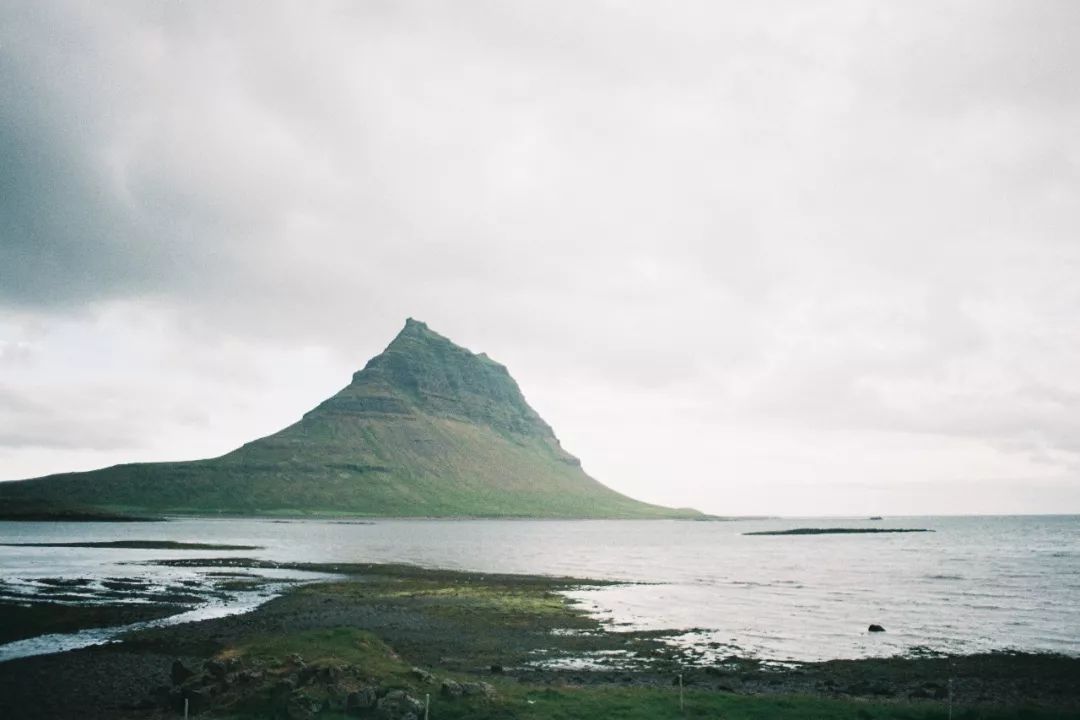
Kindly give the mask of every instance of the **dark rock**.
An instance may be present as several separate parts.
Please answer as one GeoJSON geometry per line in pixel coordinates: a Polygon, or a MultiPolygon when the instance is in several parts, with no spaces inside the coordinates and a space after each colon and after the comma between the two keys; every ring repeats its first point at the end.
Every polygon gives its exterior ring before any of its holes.
{"type": "Polygon", "coordinates": [[[300,693],[291,696],[286,705],[286,713],[288,720],[312,720],[322,709],[322,701],[300,693]]]}
{"type": "Polygon", "coordinates": [[[491,672],[495,674],[500,674],[504,672],[504,667],[500,664],[492,664],[490,667],[491,672]]]}
{"type": "Polygon", "coordinates": [[[423,702],[410,696],[402,690],[391,690],[378,701],[376,708],[377,717],[383,720],[408,720],[411,716],[414,720],[423,713],[424,706],[423,702]]]}
{"type": "Polygon", "coordinates": [[[318,674],[319,668],[310,666],[301,666],[296,676],[297,685],[301,687],[308,685],[318,674]]]}
{"type": "Polygon", "coordinates": [[[344,711],[347,699],[347,694],[334,691],[330,691],[324,704],[324,709],[331,712],[339,714],[344,711]]]}
{"type": "Polygon", "coordinates": [[[442,696],[449,698],[457,698],[464,695],[464,690],[461,684],[453,680],[446,679],[441,682],[440,692],[442,696]]]}
{"type": "Polygon", "coordinates": [[[211,678],[215,680],[221,680],[225,678],[227,673],[225,665],[223,663],[213,660],[208,660],[204,665],[204,669],[211,678]]]}
{"type": "Polygon", "coordinates": [[[187,668],[181,660],[177,659],[172,664],[170,672],[170,677],[174,685],[180,685],[195,675],[194,671],[187,668]]]}
{"type": "Polygon", "coordinates": [[[365,687],[353,692],[349,693],[345,701],[345,708],[346,712],[351,712],[369,709],[375,707],[378,701],[376,689],[371,687],[365,687]]]}
{"type": "Polygon", "coordinates": [[[434,683],[436,679],[434,675],[430,672],[418,667],[412,667],[411,672],[412,676],[424,683],[429,684],[434,683]]]}
{"type": "Polygon", "coordinates": [[[243,684],[250,684],[262,679],[264,675],[262,671],[252,670],[242,670],[236,674],[236,680],[243,684]]]}
{"type": "Polygon", "coordinates": [[[340,681],[344,673],[343,667],[335,666],[322,666],[318,668],[318,679],[325,684],[334,684],[340,681]]]}
{"type": "Polygon", "coordinates": [[[868,629],[868,632],[885,632],[885,628],[878,624],[871,624],[868,629]]]}
{"type": "Polygon", "coordinates": [[[272,691],[275,695],[289,695],[296,689],[297,685],[296,679],[291,677],[283,677],[273,686],[272,691]]]}
{"type": "Polygon", "coordinates": [[[488,683],[484,682],[467,682],[460,685],[465,696],[482,696],[490,699],[495,697],[496,693],[494,687],[488,683]]]}

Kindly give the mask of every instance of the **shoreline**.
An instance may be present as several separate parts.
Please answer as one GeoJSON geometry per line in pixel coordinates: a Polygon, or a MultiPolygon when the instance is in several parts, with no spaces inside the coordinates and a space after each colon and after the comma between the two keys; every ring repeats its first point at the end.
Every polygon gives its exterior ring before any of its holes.
{"type": "MultiPolygon", "coordinates": [[[[298,651],[305,656],[341,645],[324,660],[367,671],[364,658],[354,658],[356,632],[387,648],[396,660],[373,674],[372,682],[406,685],[409,692],[420,693],[426,688],[398,676],[416,666],[435,676],[492,684],[498,699],[468,705],[469,717],[502,716],[538,717],[521,693],[571,693],[559,702],[612,702],[630,693],[648,708],[654,700],[664,706],[678,675],[696,703],[727,716],[737,706],[786,701],[809,712],[807,703],[829,705],[824,717],[845,717],[853,707],[881,709],[881,717],[935,716],[948,700],[950,676],[954,706],[1010,713],[1033,707],[1039,718],[1080,714],[1080,658],[1049,654],[999,652],[974,655],[876,658],[783,664],[732,655],[710,664],[670,641],[691,630],[618,632],[594,619],[560,593],[570,589],[619,583],[528,575],[504,575],[428,569],[408,565],[280,563],[225,558],[214,560],[182,559],[171,563],[233,568],[266,566],[336,574],[343,578],[292,587],[249,613],[139,631],[111,644],[63,653],[11,660],[0,665],[0,714],[10,717],[173,718],[153,693],[172,686],[170,670],[175,660],[194,668],[228,659],[246,664],[268,682],[227,688],[205,698],[210,717],[262,717],[285,701],[271,693],[268,680],[283,681],[280,662],[298,651]],[[102,711],[86,710],[86,700],[102,711]]],[[[309,717],[335,717],[328,698],[327,711],[309,717]]]]}

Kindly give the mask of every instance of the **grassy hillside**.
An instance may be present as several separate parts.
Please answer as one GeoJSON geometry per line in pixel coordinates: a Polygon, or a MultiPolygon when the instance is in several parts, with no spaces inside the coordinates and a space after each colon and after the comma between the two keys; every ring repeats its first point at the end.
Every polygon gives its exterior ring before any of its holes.
{"type": "Polygon", "coordinates": [[[644,504],[615,492],[585,474],[577,459],[562,449],[552,430],[527,403],[505,367],[482,355],[475,355],[411,319],[386,350],[354,375],[351,383],[288,428],[215,459],[187,462],[122,465],[100,470],[0,484],[0,503],[44,503],[140,512],[402,516],[637,517],[689,517],[698,513],[644,504]]]}

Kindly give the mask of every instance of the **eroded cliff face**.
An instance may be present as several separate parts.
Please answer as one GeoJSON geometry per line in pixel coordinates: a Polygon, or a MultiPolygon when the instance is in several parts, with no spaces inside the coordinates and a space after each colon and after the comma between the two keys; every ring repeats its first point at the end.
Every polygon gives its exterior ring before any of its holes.
{"type": "Polygon", "coordinates": [[[351,383],[282,431],[247,444],[219,458],[191,462],[130,465],[0,485],[0,497],[64,500],[86,506],[174,512],[363,514],[389,516],[654,517],[695,516],[694,511],[678,511],[638,502],[601,485],[582,470],[580,462],[562,448],[550,426],[530,407],[506,368],[482,354],[474,354],[428,328],[424,323],[411,319],[387,348],[353,376],[351,383]]]}
{"type": "Polygon", "coordinates": [[[556,440],[553,431],[526,402],[518,386],[505,367],[482,354],[474,354],[429,329],[425,324],[410,318],[403,329],[382,354],[371,359],[363,369],[354,374],[351,384],[308,414],[313,415],[325,412],[404,415],[419,413],[485,425],[497,432],[556,440]]]}

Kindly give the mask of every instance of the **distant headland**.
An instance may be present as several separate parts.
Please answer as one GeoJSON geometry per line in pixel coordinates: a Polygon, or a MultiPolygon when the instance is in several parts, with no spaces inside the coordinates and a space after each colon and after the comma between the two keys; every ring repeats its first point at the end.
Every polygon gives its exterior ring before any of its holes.
{"type": "Polygon", "coordinates": [[[933,532],[933,530],[921,528],[835,528],[799,528],[784,530],[760,531],[743,533],[743,535],[763,536],[790,535],[812,535],[835,534],[871,534],[894,533],[910,533],[933,532]]]}

